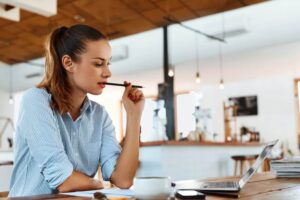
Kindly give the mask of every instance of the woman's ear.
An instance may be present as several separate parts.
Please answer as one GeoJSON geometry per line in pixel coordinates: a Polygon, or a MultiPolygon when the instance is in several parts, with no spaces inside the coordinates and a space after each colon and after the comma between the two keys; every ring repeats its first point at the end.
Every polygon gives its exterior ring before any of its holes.
{"type": "Polygon", "coordinates": [[[70,56],[68,55],[64,55],[62,58],[62,63],[63,67],[67,70],[65,71],[72,72],[74,71],[74,64],[70,56]]]}

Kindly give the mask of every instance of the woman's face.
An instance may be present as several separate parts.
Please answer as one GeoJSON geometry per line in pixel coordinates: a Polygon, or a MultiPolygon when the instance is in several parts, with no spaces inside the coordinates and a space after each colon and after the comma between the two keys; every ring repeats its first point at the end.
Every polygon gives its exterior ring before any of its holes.
{"type": "Polygon", "coordinates": [[[86,52],[80,55],[80,58],[78,62],[72,63],[74,66],[73,73],[69,74],[71,79],[71,83],[73,86],[73,88],[82,92],[85,94],[90,93],[94,95],[98,95],[101,94],[105,86],[102,82],[107,82],[107,80],[111,75],[109,68],[111,56],[111,48],[107,40],[104,39],[96,41],[90,41],[86,42],[86,52]]]}

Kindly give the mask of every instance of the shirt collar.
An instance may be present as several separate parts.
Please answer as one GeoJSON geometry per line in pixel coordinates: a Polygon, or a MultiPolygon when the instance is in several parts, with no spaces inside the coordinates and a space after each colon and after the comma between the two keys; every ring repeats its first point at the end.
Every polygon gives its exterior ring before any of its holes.
{"type": "Polygon", "coordinates": [[[91,102],[88,97],[87,95],[84,100],[83,104],[80,110],[81,112],[82,113],[86,111],[91,108],[91,102]]]}

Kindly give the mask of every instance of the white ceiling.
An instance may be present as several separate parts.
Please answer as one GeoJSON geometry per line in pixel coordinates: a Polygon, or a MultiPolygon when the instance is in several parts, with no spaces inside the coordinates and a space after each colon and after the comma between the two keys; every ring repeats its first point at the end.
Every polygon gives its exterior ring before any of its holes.
{"type": "MultiPolygon", "coordinates": [[[[222,31],[222,15],[224,18],[225,31],[240,28],[246,29],[247,33],[239,36],[228,38],[223,46],[224,54],[231,54],[242,51],[249,51],[274,45],[300,41],[300,28],[299,24],[300,20],[300,0],[274,0],[271,1],[227,12],[223,14],[219,14],[204,17],[186,22],[184,24],[207,33],[212,34],[222,31]]],[[[162,30],[158,29],[110,41],[113,49],[124,45],[128,46],[129,56],[127,59],[113,63],[111,67],[113,75],[119,76],[123,74],[133,73],[158,68],[162,68],[163,59],[162,38],[162,30]]],[[[170,63],[174,65],[196,59],[195,47],[196,34],[178,25],[172,25],[169,29],[169,49],[170,63]]],[[[18,64],[13,67],[13,91],[19,91],[28,88],[39,82],[41,78],[26,79],[25,76],[32,73],[41,72],[42,68],[25,64],[18,64]]],[[[218,54],[218,42],[207,39],[202,35],[197,36],[199,48],[199,54],[200,60],[210,57],[216,57],[218,54]]],[[[9,68],[4,64],[0,62],[0,89],[9,91],[9,68]]],[[[43,64],[43,58],[32,61],[43,64]]]]}

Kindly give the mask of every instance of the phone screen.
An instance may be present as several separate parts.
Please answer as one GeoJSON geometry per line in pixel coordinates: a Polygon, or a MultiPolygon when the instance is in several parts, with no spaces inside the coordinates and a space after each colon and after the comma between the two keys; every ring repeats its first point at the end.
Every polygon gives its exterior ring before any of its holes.
{"type": "Polygon", "coordinates": [[[205,199],[205,194],[202,193],[194,190],[179,190],[177,191],[175,196],[181,199],[205,199]]]}
{"type": "Polygon", "coordinates": [[[180,191],[176,192],[183,196],[197,196],[198,194],[198,192],[193,190],[187,190],[185,191],[180,191]]]}

